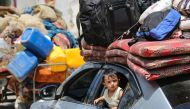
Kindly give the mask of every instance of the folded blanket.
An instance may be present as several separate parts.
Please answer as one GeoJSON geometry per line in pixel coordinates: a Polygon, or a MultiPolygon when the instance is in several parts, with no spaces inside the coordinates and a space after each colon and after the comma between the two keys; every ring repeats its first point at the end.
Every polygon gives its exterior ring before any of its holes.
{"type": "Polygon", "coordinates": [[[120,56],[116,56],[118,57],[108,57],[106,58],[106,62],[111,63],[119,63],[120,64],[127,65],[127,58],[120,56]]]}
{"type": "Polygon", "coordinates": [[[189,54],[190,52],[190,40],[186,39],[169,39],[171,40],[157,41],[148,41],[138,42],[130,47],[130,53],[136,55],[143,57],[157,57],[166,56],[182,54],[189,54]]]}
{"type": "Polygon", "coordinates": [[[99,46],[92,46],[87,44],[84,40],[83,38],[81,42],[82,47],[86,50],[95,50],[102,51],[106,51],[107,48],[99,46]]]}
{"type": "Polygon", "coordinates": [[[92,57],[88,56],[90,57],[84,57],[84,61],[98,61],[105,62],[105,58],[103,57],[92,57]]]}
{"type": "Polygon", "coordinates": [[[128,54],[128,59],[132,62],[143,67],[147,69],[152,69],[164,67],[169,66],[175,65],[179,64],[190,63],[190,55],[180,55],[167,57],[153,58],[145,58],[137,56],[130,54],[128,54]]]}
{"type": "Polygon", "coordinates": [[[134,72],[144,76],[147,80],[154,80],[162,78],[169,77],[177,75],[182,74],[190,73],[190,64],[186,64],[178,65],[167,67],[161,68],[150,70],[144,69],[146,68],[141,67],[138,65],[133,63],[129,60],[127,60],[127,63],[130,69],[134,71],[134,72]]]}
{"type": "Polygon", "coordinates": [[[112,57],[119,56],[126,57],[127,59],[128,52],[123,50],[117,49],[110,49],[112,50],[107,50],[105,56],[108,57],[112,57]]]}
{"type": "Polygon", "coordinates": [[[129,49],[128,42],[132,39],[125,39],[121,40],[117,40],[110,44],[108,48],[108,50],[113,49],[120,49],[125,51],[129,51],[129,49]]]}
{"type": "Polygon", "coordinates": [[[105,57],[105,53],[106,51],[90,50],[81,50],[80,52],[81,56],[88,57],[100,57],[104,58],[105,57]]]}

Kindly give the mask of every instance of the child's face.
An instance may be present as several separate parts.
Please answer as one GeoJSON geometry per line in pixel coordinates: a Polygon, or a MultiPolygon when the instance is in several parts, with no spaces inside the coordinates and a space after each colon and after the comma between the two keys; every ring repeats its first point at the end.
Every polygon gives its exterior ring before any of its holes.
{"type": "Polygon", "coordinates": [[[111,76],[113,77],[106,75],[104,77],[104,83],[103,83],[107,89],[111,91],[115,91],[118,87],[118,80],[117,76],[113,76],[115,77],[111,76]]]}

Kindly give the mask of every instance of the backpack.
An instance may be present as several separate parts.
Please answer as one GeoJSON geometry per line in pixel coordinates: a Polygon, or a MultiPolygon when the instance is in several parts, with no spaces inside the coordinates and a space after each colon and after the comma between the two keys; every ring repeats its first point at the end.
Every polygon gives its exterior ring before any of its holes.
{"type": "Polygon", "coordinates": [[[138,5],[140,6],[141,14],[143,12],[150,6],[154,3],[160,0],[138,0],[138,5]]]}
{"type": "Polygon", "coordinates": [[[171,35],[175,29],[179,26],[180,19],[181,17],[180,13],[176,10],[175,9],[171,9],[163,12],[162,11],[154,12],[150,14],[145,18],[144,23],[140,28],[136,35],[135,39],[134,39],[128,43],[129,45],[130,46],[138,41],[139,39],[144,38],[147,40],[155,41],[159,41],[164,39],[171,35]]]}
{"type": "Polygon", "coordinates": [[[139,19],[139,23],[142,24],[143,24],[145,18],[150,14],[154,12],[161,11],[165,11],[169,9],[171,9],[172,5],[172,0],[161,0],[159,1],[158,1],[147,8],[141,15],[139,19]]]}
{"type": "MultiPolygon", "coordinates": [[[[81,24],[83,35],[82,33],[82,37],[80,37],[80,33],[79,33],[79,41],[83,36],[87,44],[91,45],[102,46],[106,47],[116,39],[125,31],[130,27],[137,22],[140,15],[140,11],[137,0],[79,0],[80,7],[79,12],[77,20],[77,25],[79,29],[79,31],[80,32],[80,28],[79,23],[81,24]]],[[[80,46],[80,42],[79,42],[79,46],[80,46]]]]}

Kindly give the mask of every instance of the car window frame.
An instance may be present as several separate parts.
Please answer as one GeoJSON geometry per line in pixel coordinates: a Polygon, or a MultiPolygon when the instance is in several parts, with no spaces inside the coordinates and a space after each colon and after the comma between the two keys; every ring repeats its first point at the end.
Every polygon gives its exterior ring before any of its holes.
{"type": "MultiPolygon", "coordinates": [[[[107,64],[102,68],[110,68],[124,75],[127,79],[129,83],[129,84],[134,96],[134,100],[132,101],[133,103],[129,106],[133,106],[132,105],[136,103],[134,102],[142,96],[142,92],[140,86],[140,85],[136,76],[129,68],[119,64],[107,64]]],[[[125,89],[121,99],[126,96],[123,96],[127,93],[126,92],[125,89]]],[[[119,106],[120,108],[120,106],[122,102],[119,102],[118,108],[119,106]]]]}
{"type": "MultiPolygon", "coordinates": [[[[130,69],[122,65],[116,64],[107,64],[109,63],[105,64],[102,68],[103,69],[112,69],[121,74],[124,76],[125,76],[126,80],[128,80],[129,84],[134,96],[134,100],[133,103],[134,101],[133,105],[135,103],[135,99],[141,98],[139,97],[143,95],[142,94],[141,89],[136,76],[130,69]]],[[[93,99],[94,99],[96,95],[93,93],[96,93],[97,89],[96,85],[97,86],[101,86],[99,85],[103,83],[102,82],[103,73],[102,71],[102,75],[99,75],[97,80],[96,83],[98,84],[94,84],[94,87],[92,92],[90,96],[88,97],[91,98],[91,99],[87,101],[87,104],[91,104],[92,100],[93,99]]],[[[124,93],[125,95],[125,91],[124,89],[124,93]]]]}

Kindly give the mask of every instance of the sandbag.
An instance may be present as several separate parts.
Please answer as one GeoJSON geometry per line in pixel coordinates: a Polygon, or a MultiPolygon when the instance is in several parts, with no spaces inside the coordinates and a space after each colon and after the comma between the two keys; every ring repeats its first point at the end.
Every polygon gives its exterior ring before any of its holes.
{"type": "Polygon", "coordinates": [[[57,20],[57,17],[55,11],[50,7],[46,5],[37,5],[33,7],[33,15],[38,17],[42,19],[47,19],[52,21],[52,22],[57,20]]]}

